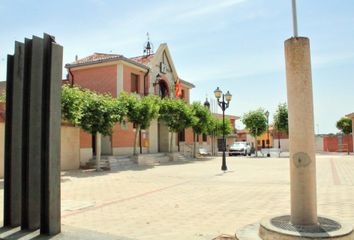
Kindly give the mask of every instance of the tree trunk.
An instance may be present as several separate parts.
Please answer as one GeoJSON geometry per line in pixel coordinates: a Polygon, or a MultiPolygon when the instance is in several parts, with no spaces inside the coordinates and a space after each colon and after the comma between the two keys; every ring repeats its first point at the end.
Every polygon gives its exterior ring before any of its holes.
{"type": "Polygon", "coordinates": [[[278,131],[278,142],[279,154],[279,158],[280,156],[281,147],[280,138],[280,134],[278,131]]]}
{"type": "Polygon", "coordinates": [[[257,136],[253,137],[255,138],[255,156],[258,157],[258,149],[257,136]]]}
{"type": "Polygon", "coordinates": [[[140,129],[140,126],[138,125],[137,124],[134,138],[133,154],[135,157],[137,154],[137,140],[140,129]]]}
{"type": "Polygon", "coordinates": [[[196,135],[197,134],[193,133],[194,144],[193,145],[193,155],[195,159],[196,157],[196,135]]]}
{"type": "Polygon", "coordinates": [[[142,154],[142,144],[141,137],[142,139],[141,129],[139,129],[139,142],[140,154],[142,154]]]}
{"type": "Polygon", "coordinates": [[[347,134],[346,137],[347,135],[347,142],[348,140],[347,147],[347,154],[350,155],[350,148],[349,150],[350,146],[349,143],[350,145],[349,136],[351,135],[347,134]]]}
{"type": "Polygon", "coordinates": [[[173,151],[173,140],[174,132],[171,132],[170,143],[169,151],[170,150],[169,152],[172,153],[173,151]]]}
{"type": "Polygon", "coordinates": [[[101,170],[100,166],[101,152],[101,134],[98,132],[96,132],[96,171],[100,171],[101,170]]]}

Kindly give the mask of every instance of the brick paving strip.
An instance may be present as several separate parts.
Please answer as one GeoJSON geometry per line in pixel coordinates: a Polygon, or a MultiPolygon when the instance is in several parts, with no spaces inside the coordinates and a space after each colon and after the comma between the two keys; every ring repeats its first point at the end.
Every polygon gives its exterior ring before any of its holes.
{"type": "Polygon", "coordinates": [[[187,181],[175,184],[161,188],[146,192],[129,197],[121,199],[118,199],[110,201],[100,204],[77,210],[71,211],[72,212],[62,214],[62,218],[65,218],[76,215],[86,212],[95,210],[114,204],[123,202],[142,197],[149,195],[166,190],[172,188],[192,182],[190,181],[192,180],[188,181],[187,181]]]}

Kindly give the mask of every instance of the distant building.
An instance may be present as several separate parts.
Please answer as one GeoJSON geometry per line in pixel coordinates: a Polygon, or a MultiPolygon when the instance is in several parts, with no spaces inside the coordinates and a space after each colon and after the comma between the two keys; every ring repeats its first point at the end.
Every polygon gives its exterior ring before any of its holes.
{"type": "MultiPolygon", "coordinates": [[[[288,138],[286,134],[279,134],[274,130],[272,126],[270,126],[269,129],[269,135],[267,131],[260,136],[257,137],[257,148],[259,149],[263,148],[267,148],[269,144],[269,148],[274,148],[272,147],[278,148],[278,144],[279,140],[280,137],[281,147],[283,151],[287,151],[288,145],[288,138]]],[[[240,141],[249,142],[253,148],[255,145],[255,140],[253,136],[251,136],[251,135],[247,129],[242,129],[244,130],[237,130],[237,141],[240,141]]]]}

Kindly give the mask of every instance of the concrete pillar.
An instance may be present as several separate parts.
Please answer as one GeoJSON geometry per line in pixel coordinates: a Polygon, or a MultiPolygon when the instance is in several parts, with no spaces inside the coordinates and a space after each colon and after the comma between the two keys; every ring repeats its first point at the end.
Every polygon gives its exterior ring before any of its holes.
{"type": "Polygon", "coordinates": [[[309,38],[298,37],[285,40],[286,73],[289,116],[290,157],[291,196],[291,220],[292,224],[301,225],[312,225],[317,224],[316,182],[316,167],[315,148],[313,103],[311,70],[310,47],[309,38]]]}

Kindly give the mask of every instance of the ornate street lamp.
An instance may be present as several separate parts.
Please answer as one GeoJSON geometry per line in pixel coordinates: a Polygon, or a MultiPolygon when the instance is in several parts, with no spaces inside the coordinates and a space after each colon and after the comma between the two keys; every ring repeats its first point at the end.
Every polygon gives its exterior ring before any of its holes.
{"type": "Polygon", "coordinates": [[[269,111],[267,111],[266,110],[265,115],[267,119],[267,146],[268,150],[267,157],[270,157],[270,152],[269,148],[270,146],[269,131],[269,111]]]}
{"type": "Polygon", "coordinates": [[[228,90],[226,94],[223,94],[221,90],[220,90],[218,86],[217,88],[214,92],[215,97],[217,98],[218,104],[221,108],[223,113],[223,141],[222,148],[223,152],[222,159],[222,165],[221,170],[223,171],[227,171],[226,158],[226,149],[225,130],[225,111],[229,106],[229,102],[231,101],[232,97],[228,90]],[[222,101],[220,101],[220,99],[222,96],[222,101]]]}

